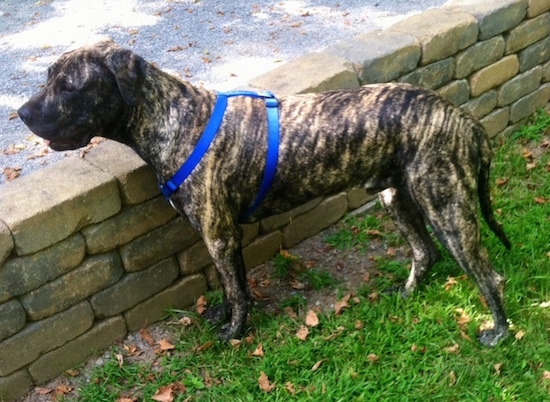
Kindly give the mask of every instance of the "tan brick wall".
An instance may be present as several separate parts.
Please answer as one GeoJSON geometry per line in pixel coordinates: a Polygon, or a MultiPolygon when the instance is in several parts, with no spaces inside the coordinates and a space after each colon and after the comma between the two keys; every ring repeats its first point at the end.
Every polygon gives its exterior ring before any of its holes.
{"type": "MultiPolygon", "coordinates": [[[[84,158],[68,159],[2,186],[0,194],[0,355],[0,398],[10,399],[84,361],[95,351],[105,348],[131,331],[162,318],[167,308],[188,308],[206,289],[218,286],[214,267],[202,241],[184,218],[178,216],[159,195],[154,172],[126,146],[112,142],[107,142],[89,151],[84,158]]],[[[409,82],[436,90],[480,119],[491,136],[509,132],[538,108],[547,105],[550,97],[550,2],[546,0],[449,0],[444,8],[431,10],[398,23],[386,30],[366,33],[334,44],[321,53],[310,53],[251,81],[249,86],[270,90],[279,95],[357,87],[362,84],[390,81],[409,82]]],[[[243,252],[247,268],[260,264],[273,256],[282,246],[289,247],[336,222],[348,211],[359,207],[371,199],[364,190],[354,190],[325,199],[317,199],[286,213],[244,227],[243,252]]]]}

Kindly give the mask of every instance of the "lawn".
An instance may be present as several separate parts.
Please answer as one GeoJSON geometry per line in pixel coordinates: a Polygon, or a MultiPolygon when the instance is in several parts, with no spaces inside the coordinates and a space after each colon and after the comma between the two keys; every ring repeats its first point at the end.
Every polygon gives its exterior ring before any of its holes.
{"type": "MultiPolygon", "coordinates": [[[[293,298],[285,300],[281,314],[273,314],[257,306],[251,316],[251,331],[242,340],[224,344],[215,341],[216,331],[193,313],[177,324],[177,340],[157,343],[157,358],[147,361],[131,359],[138,351],[127,345],[115,346],[103,365],[94,369],[90,380],[78,386],[78,400],[91,401],[309,401],[550,401],[550,116],[541,110],[532,121],[507,139],[497,138],[494,142],[495,154],[492,165],[492,197],[496,213],[513,245],[508,252],[487,227],[483,227],[483,239],[495,268],[507,277],[506,307],[511,325],[511,336],[495,348],[482,347],[476,339],[478,329],[492,318],[472,281],[466,277],[447,254],[413,296],[403,300],[398,294],[384,293],[384,287],[406,277],[408,261],[387,261],[379,270],[389,276],[362,285],[353,293],[326,278],[319,285],[336,287],[339,295],[338,312],[307,311],[298,290],[293,298]]],[[[372,218],[345,218],[326,241],[333,247],[362,248],[374,232],[391,244],[399,241],[372,218]],[[371,229],[361,227],[357,222],[368,222],[371,229]]],[[[279,260],[276,275],[286,275],[285,261],[293,257],[284,254],[279,260]]]]}

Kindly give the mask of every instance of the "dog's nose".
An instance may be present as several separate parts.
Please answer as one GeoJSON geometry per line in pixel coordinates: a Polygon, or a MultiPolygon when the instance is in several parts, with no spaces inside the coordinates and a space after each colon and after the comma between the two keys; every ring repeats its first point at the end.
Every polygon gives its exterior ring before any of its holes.
{"type": "Polygon", "coordinates": [[[32,115],[31,110],[24,105],[18,109],[17,112],[20,118],[24,123],[28,123],[30,120],[32,115]]]}

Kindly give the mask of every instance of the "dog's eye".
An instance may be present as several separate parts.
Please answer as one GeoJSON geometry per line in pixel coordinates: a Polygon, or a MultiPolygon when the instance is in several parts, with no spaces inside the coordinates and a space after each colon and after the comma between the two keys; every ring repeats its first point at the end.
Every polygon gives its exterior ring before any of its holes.
{"type": "Polygon", "coordinates": [[[70,80],[61,80],[59,84],[59,91],[62,92],[66,92],[70,93],[75,91],[76,89],[76,87],[74,83],[70,80]]]}

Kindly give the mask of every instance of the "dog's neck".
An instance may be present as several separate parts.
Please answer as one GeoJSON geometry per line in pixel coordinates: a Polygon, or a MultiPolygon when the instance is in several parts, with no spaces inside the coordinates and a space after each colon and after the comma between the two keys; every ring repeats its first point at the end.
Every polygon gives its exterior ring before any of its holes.
{"type": "Polygon", "coordinates": [[[205,128],[214,107],[216,96],[214,92],[199,88],[168,74],[149,64],[143,85],[142,96],[138,105],[131,110],[130,124],[123,130],[124,134],[122,141],[133,148],[136,152],[156,169],[159,178],[166,179],[174,175],[174,168],[178,165],[177,161],[185,160],[191,152],[205,128]],[[148,127],[147,122],[156,122],[148,127]],[[136,129],[138,120],[140,129],[136,129]]]}

